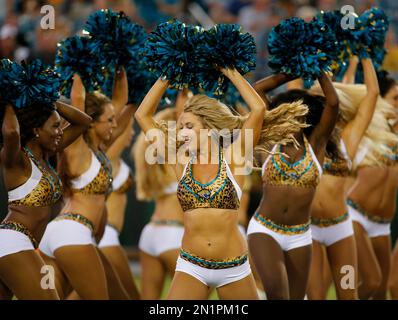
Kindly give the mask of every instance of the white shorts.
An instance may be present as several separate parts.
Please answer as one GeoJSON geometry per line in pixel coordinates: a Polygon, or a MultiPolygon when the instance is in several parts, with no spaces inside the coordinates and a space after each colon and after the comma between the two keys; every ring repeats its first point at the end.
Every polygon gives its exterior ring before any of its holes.
{"type": "Polygon", "coordinates": [[[105,229],[104,234],[98,245],[99,248],[110,247],[116,246],[120,246],[119,235],[119,233],[114,226],[106,225],[105,229]]]}
{"type": "Polygon", "coordinates": [[[363,214],[354,208],[352,206],[348,205],[349,214],[350,214],[352,221],[354,221],[360,224],[365,230],[370,238],[372,238],[382,236],[389,236],[391,232],[390,225],[390,223],[380,223],[372,221],[367,217],[363,214]]]}
{"type": "Polygon", "coordinates": [[[23,251],[31,250],[35,250],[35,249],[29,237],[21,232],[12,230],[0,229],[0,258],[8,255],[17,253],[23,251]]]}
{"type": "Polygon", "coordinates": [[[248,260],[241,265],[229,268],[221,269],[210,269],[199,266],[188,261],[184,259],[179,256],[177,262],[175,271],[183,272],[190,275],[204,284],[209,287],[213,287],[217,288],[228,284],[234,282],[238,281],[246,277],[251,274],[251,270],[250,265],[248,260]]]}
{"type": "Polygon", "coordinates": [[[354,234],[353,228],[352,221],[350,217],[344,221],[333,225],[323,227],[313,224],[311,224],[312,239],[326,246],[329,246],[341,240],[351,236],[354,234]]]}
{"type": "Polygon", "coordinates": [[[84,245],[91,244],[96,246],[96,242],[93,236],[91,229],[83,224],[76,221],[64,219],[65,220],[53,220],[48,224],[42,239],[39,245],[40,251],[50,257],[54,258],[54,253],[58,248],[66,246],[84,245]]]}
{"type": "Polygon", "coordinates": [[[139,244],[139,249],[144,252],[152,256],[158,257],[161,254],[167,251],[180,248],[182,243],[182,240],[184,232],[184,227],[175,225],[159,225],[152,223],[148,223],[144,228],[141,233],[139,244]]]}
{"type": "Polygon", "coordinates": [[[301,247],[307,246],[312,244],[311,228],[306,231],[302,233],[298,234],[285,234],[274,231],[268,228],[256,220],[254,216],[253,216],[250,221],[248,226],[247,235],[257,233],[261,233],[266,234],[270,236],[279,244],[283,251],[287,251],[301,247]]]}

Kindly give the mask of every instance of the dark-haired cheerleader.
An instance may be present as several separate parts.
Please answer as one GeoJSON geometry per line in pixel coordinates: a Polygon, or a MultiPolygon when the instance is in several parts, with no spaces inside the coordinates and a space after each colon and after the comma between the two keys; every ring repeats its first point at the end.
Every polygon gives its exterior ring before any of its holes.
{"type": "MultiPolygon", "coordinates": [[[[91,122],[91,118],[84,113],[70,106],[60,102],[52,103],[37,101],[24,106],[18,109],[9,104],[2,104],[1,163],[5,185],[8,191],[8,205],[9,211],[6,217],[0,224],[0,279],[14,294],[19,299],[60,299],[55,288],[47,288],[42,282],[44,262],[35,251],[51,216],[51,207],[56,204],[63,194],[61,182],[56,172],[48,161],[48,157],[62,151],[70,145],[87,129],[91,122]],[[65,129],[61,127],[61,117],[65,119],[69,124],[65,129]]],[[[36,99],[45,94],[39,90],[36,94],[36,99]]]]}
{"type": "MultiPolygon", "coordinates": [[[[339,151],[335,154],[328,154],[323,168],[325,173],[322,177],[311,208],[313,247],[313,255],[310,284],[308,293],[309,299],[326,299],[329,283],[323,283],[323,262],[327,261],[330,265],[338,299],[358,299],[356,277],[347,287],[342,279],[346,274],[348,265],[357,275],[357,263],[355,239],[351,221],[346,203],[345,178],[351,174],[352,163],[360,143],[372,119],[379,93],[376,74],[371,59],[367,58],[361,61],[364,71],[365,85],[341,84],[336,82],[335,86],[340,99],[340,114],[332,140],[339,146],[339,151]],[[327,260],[323,259],[322,245],[326,247],[327,260]]],[[[356,59],[351,64],[357,64],[356,59]]]]}
{"type": "MultiPolygon", "coordinates": [[[[310,224],[310,207],[322,174],[322,165],[325,154],[327,143],[334,128],[338,114],[338,97],[332,83],[326,74],[322,73],[318,79],[325,97],[312,94],[303,90],[290,90],[276,96],[271,100],[270,110],[283,104],[290,105],[299,101],[309,107],[309,114],[301,119],[309,125],[294,135],[300,145],[299,149],[292,144],[283,147],[277,143],[272,150],[273,154],[262,160],[263,196],[259,206],[249,224],[247,233],[250,250],[254,260],[257,271],[262,281],[268,299],[303,299],[306,291],[311,260],[312,242],[310,224]]],[[[259,93],[266,99],[266,93],[292,78],[283,74],[277,74],[256,82],[254,86],[259,93]]]]}
{"type": "Polygon", "coordinates": [[[60,296],[64,299],[69,293],[69,283],[81,299],[126,299],[128,296],[112,266],[97,246],[97,242],[101,239],[106,225],[106,198],[110,191],[113,179],[110,163],[105,153],[114,142],[123,132],[130,122],[134,109],[131,105],[126,105],[128,92],[126,75],[123,69],[116,76],[112,100],[97,92],[86,94],[84,86],[80,78],[75,74],[71,97],[73,104],[91,116],[93,121],[89,129],[78,139],[74,143],[64,150],[60,167],[65,183],[67,197],[61,213],[52,221],[48,225],[40,245],[40,251],[46,262],[54,266],[57,277],[57,285],[60,296]]]}

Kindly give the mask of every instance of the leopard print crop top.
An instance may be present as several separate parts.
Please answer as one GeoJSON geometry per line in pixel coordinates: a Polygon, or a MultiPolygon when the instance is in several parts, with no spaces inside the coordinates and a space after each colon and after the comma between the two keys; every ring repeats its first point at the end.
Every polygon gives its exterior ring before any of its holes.
{"type": "Polygon", "coordinates": [[[275,145],[272,151],[273,154],[269,156],[262,166],[262,174],[263,180],[266,185],[277,186],[289,186],[303,188],[315,188],[319,183],[322,172],[322,168],[319,163],[310,145],[304,136],[304,146],[305,148],[304,153],[301,159],[294,163],[288,162],[282,154],[280,145],[275,145]]]}
{"type": "Polygon", "coordinates": [[[31,175],[25,183],[15,189],[8,191],[8,204],[15,206],[42,207],[50,206],[56,203],[62,196],[62,183],[56,172],[47,161],[47,166],[51,169],[52,173],[40,164],[29,149],[25,147],[23,152],[28,156],[31,163],[31,169],[32,167],[31,175]]]}
{"type": "Polygon", "coordinates": [[[178,184],[177,191],[177,197],[184,212],[199,208],[208,208],[227,209],[238,210],[242,193],[241,189],[233,176],[227,163],[220,152],[219,164],[217,176],[212,180],[204,185],[194,178],[193,173],[192,158],[185,167],[183,174],[178,184]]]}
{"type": "Polygon", "coordinates": [[[79,193],[89,195],[107,195],[111,192],[112,188],[112,168],[110,162],[104,153],[100,150],[98,151],[92,151],[92,156],[91,163],[89,169],[77,178],[71,180],[71,191],[74,193],[79,193]]]}
{"type": "Polygon", "coordinates": [[[120,160],[120,166],[119,170],[112,183],[112,191],[113,193],[122,194],[126,193],[131,187],[133,183],[133,179],[130,168],[128,166],[123,160],[120,160]]]}
{"type": "Polygon", "coordinates": [[[342,152],[343,158],[332,159],[325,157],[325,160],[323,165],[323,169],[325,174],[339,177],[345,177],[350,176],[352,168],[352,161],[349,159],[347,151],[344,143],[343,140],[340,140],[340,151],[342,152]]]}

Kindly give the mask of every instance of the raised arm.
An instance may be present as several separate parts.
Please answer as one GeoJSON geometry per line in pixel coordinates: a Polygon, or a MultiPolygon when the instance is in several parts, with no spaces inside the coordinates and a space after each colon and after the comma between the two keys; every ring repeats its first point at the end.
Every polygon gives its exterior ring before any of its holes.
{"type": "Polygon", "coordinates": [[[119,114],[116,119],[117,125],[116,129],[113,131],[111,139],[108,141],[104,147],[105,150],[109,149],[126,130],[127,126],[131,123],[132,118],[135,112],[136,108],[133,104],[127,104],[122,110],[119,114]]]}
{"type": "Polygon", "coordinates": [[[57,106],[57,110],[62,117],[70,123],[64,130],[61,143],[59,144],[58,151],[61,151],[67,147],[72,143],[80,136],[82,135],[84,131],[88,129],[90,125],[92,120],[90,116],[85,113],[74,107],[59,101],[57,101],[56,106],[57,106]]]}
{"type": "Polygon", "coordinates": [[[270,76],[264,78],[258,81],[253,84],[253,87],[267,105],[269,105],[269,100],[266,93],[296,78],[290,75],[282,73],[278,73],[280,74],[274,74],[270,76]]]}
{"type": "Polygon", "coordinates": [[[145,132],[151,129],[156,128],[156,123],[153,117],[160,102],[163,95],[167,89],[169,82],[168,80],[162,80],[160,77],[155,83],[147,94],[137,110],[134,115],[137,122],[141,129],[145,132]]]}
{"type": "Polygon", "coordinates": [[[126,73],[123,67],[119,67],[115,72],[115,77],[112,95],[112,103],[115,109],[116,118],[122,111],[123,107],[125,107],[128,101],[128,82],[126,73]]]}
{"type": "MultiPolygon", "coordinates": [[[[76,110],[83,114],[85,110],[85,103],[86,91],[83,83],[79,75],[75,73],[71,90],[71,103],[76,110]]],[[[80,153],[84,147],[88,150],[88,148],[85,142],[82,133],[74,139],[61,149],[63,149],[68,152],[76,152],[76,155],[80,153]]],[[[65,131],[69,128],[66,127],[65,131]]],[[[91,117],[90,120],[91,124],[91,117]]],[[[61,108],[62,110],[62,105],[61,108]]]]}
{"type": "Polygon", "coordinates": [[[191,93],[188,89],[183,89],[183,90],[179,92],[177,96],[175,108],[176,110],[176,114],[177,120],[179,117],[183,112],[186,101],[188,100],[191,93]]]}
{"type": "Polygon", "coordinates": [[[343,77],[342,82],[342,83],[349,84],[354,84],[355,82],[355,76],[357,68],[358,62],[358,57],[356,56],[352,56],[349,61],[349,65],[343,77]]]}
{"type": "Polygon", "coordinates": [[[370,58],[366,58],[361,60],[364,72],[364,80],[367,92],[360,104],[353,120],[347,124],[342,133],[342,137],[347,149],[348,155],[352,161],[354,158],[360,142],[368,127],[372,119],[376,106],[377,101],[379,94],[379,88],[377,76],[372,62],[370,58]]]}
{"type": "Polygon", "coordinates": [[[335,126],[338,117],[339,107],[339,101],[338,96],[330,78],[323,71],[321,75],[318,79],[326,100],[324,109],[322,113],[320,121],[314,130],[310,138],[312,146],[319,152],[319,151],[324,149],[329,138],[335,126]]]}
{"type": "Polygon", "coordinates": [[[3,146],[1,150],[1,163],[6,167],[14,167],[18,159],[21,155],[21,150],[20,133],[19,124],[16,115],[12,106],[10,105],[6,105],[5,110],[2,126],[2,132],[3,146]]]}
{"type": "MultiPolygon", "coordinates": [[[[242,128],[242,133],[246,129],[253,129],[253,146],[255,146],[259,139],[266,110],[266,103],[259,95],[256,91],[239,72],[235,69],[222,69],[223,74],[228,77],[235,86],[244,100],[248,106],[250,110],[249,115],[242,128]]],[[[245,139],[242,139],[243,144],[245,139]]]]}

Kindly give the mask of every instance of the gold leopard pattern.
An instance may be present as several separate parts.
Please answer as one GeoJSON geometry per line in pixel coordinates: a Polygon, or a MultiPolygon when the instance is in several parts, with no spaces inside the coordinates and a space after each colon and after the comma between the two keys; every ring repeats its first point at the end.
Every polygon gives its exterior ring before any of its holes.
{"type": "Polygon", "coordinates": [[[54,204],[59,200],[62,195],[62,185],[61,181],[55,173],[55,177],[47,170],[38,163],[27,152],[27,154],[32,160],[38,169],[41,171],[42,175],[40,181],[30,193],[21,199],[7,202],[10,205],[18,206],[39,207],[45,207],[50,206],[54,204]]]}
{"type": "Polygon", "coordinates": [[[345,177],[350,176],[351,172],[350,161],[344,158],[331,159],[326,157],[325,156],[325,160],[323,166],[324,173],[330,175],[340,177],[345,177]]]}
{"type": "Polygon", "coordinates": [[[104,154],[101,158],[97,153],[95,153],[98,160],[100,161],[101,165],[100,169],[96,177],[87,185],[81,189],[72,189],[72,193],[78,193],[88,195],[97,195],[108,194],[111,190],[113,178],[112,177],[112,170],[108,159],[107,159],[104,154]]]}
{"type": "Polygon", "coordinates": [[[198,208],[209,208],[230,209],[237,210],[240,205],[240,201],[234,185],[227,175],[227,169],[225,161],[220,156],[219,169],[216,178],[206,184],[202,184],[194,179],[192,171],[192,161],[188,162],[186,173],[178,183],[177,196],[184,212],[198,208]]]}
{"type": "Polygon", "coordinates": [[[281,146],[278,147],[276,154],[272,155],[265,167],[263,178],[264,184],[275,186],[288,186],[304,188],[316,188],[320,180],[320,175],[316,164],[312,156],[309,148],[309,144],[306,138],[304,138],[304,142],[305,150],[302,158],[298,161],[292,164],[287,161],[281,153],[281,146]]]}

